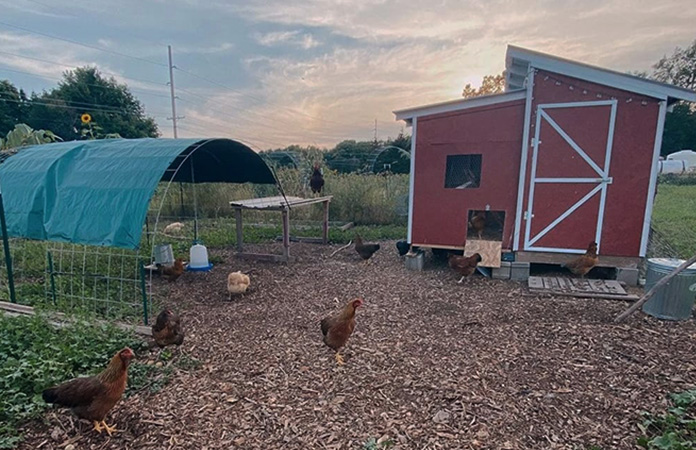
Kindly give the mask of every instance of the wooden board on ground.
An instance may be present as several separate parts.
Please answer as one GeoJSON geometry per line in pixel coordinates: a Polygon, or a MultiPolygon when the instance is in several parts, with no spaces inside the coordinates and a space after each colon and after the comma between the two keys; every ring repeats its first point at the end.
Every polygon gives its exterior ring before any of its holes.
{"type": "Polygon", "coordinates": [[[486,267],[499,268],[501,265],[501,258],[502,242],[498,241],[480,240],[470,239],[466,241],[464,252],[465,257],[473,254],[478,253],[482,256],[482,260],[479,264],[479,266],[486,267]]]}
{"type": "Polygon", "coordinates": [[[528,278],[528,286],[530,290],[541,293],[547,293],[582,296],[591,293],[593,297],[619,298],[628,294],[618,281],[612,280],[585,279],[556,277],[543,277],[533,276],[528,278]]]}

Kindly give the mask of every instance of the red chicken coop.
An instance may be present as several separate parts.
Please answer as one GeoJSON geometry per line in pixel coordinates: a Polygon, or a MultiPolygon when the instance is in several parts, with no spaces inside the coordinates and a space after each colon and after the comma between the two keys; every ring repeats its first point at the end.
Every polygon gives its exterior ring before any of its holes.
{"type": "Polygon", "coordinates": [[[504,93],[422,106],[395,111],[396,119],[405,121],[412,129],[411,169],[408,226],[408,242],[415,246],[438,249],[463,249],[468,238],[498,241],[505,259],[526,263],[561,263],[584,251],[592,240],[598,243],[601,265],[634,270],[646,253],[665,115],[671,104],[680,101],[696,102],[696,92],[665,84],[509,45],[506,57],[506,87],[504,93]]]}

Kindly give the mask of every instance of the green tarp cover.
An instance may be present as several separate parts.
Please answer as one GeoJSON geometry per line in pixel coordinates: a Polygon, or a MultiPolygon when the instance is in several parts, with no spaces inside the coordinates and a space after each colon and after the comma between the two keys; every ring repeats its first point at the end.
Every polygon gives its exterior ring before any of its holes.
{"type": "Polygon", "coordinates": [[[25,149],[7,159],[0,167],[0,183],[9,236],[14,237],[136,249],[139,245],[149,203],[160,180],[190,182],[239,182],[276,183],[272,172],[255,152],[241,143],[226,139],[203,140],[197,139],[114,139],[108,140],[77,141],[42,145],[25,149]],[[187,154],[191,154],[180,170],[176,171],[187,154]]]}

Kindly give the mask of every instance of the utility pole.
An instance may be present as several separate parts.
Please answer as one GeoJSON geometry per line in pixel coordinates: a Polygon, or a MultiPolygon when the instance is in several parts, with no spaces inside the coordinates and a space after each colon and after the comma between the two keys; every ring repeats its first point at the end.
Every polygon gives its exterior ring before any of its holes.
{"type": "Polygon", "coordinates": [[[172,54],[172,50],[171,45],[168,45],[168,50],[169,72],[170,82],[169,80],[171,99],[172,116],[171,118],[173,125],[173,135],[175,139],[178,138],[177,129],[177,120],[175,96],[174,78],[173,73],[172,54]]]}

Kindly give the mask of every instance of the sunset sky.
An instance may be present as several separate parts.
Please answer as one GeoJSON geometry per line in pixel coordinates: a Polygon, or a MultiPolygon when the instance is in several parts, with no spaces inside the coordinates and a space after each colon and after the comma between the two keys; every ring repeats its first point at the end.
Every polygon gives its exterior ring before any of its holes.
{"type": "Polygon", "coordinates": [[[483,75],[502,72],[507,43],[622,71],[646,70],[661,57],[696,40],[696,8],[691,0],[641,1],[613,0],[556,1],[318,0],[205,1],[193,0],[134,0],[74,2],[24,0],[0,0],[0,79],[7,79],[28,91],[53,88],[64,70],[90,64],[126,83],[157,122],[164,137],[172,137],[166,44],[173,46],[178,105],[181,137],[232,137],[261,149],[297,144],[331,146],[344,139],[372,139],[376,118],[378,138],[395,137],[404,124],[395,121],[392,110],[458,98],[465,83],[479,84],[483,75]]]}

